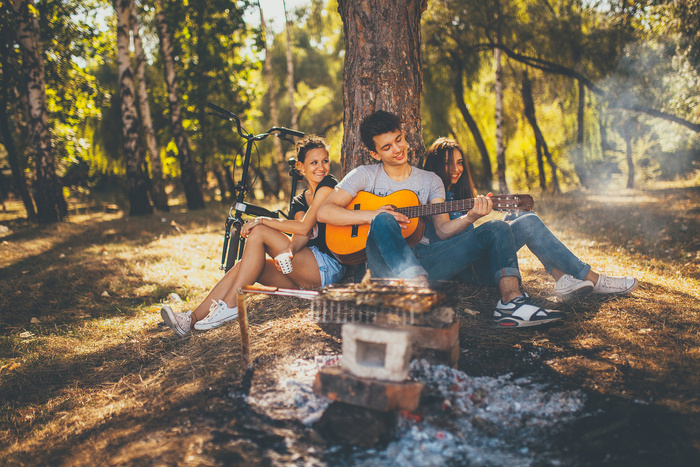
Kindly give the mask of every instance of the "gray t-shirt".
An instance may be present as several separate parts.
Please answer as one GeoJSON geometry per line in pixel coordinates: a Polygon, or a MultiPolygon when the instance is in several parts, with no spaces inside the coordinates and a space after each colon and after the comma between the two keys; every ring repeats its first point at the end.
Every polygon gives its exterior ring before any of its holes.
{"type": "Polygon", "coordinates": [[[354,198],[359,191],[365,191],[380,196],[385,196],[404,189],[412,191],[417,194],[420,204],[427,204],[435,198],[445,199],[445,190],[442,180],[434,173],[411,166],[411,175],[399,183],[391,179],[386,173],[381,162],[373,165],[366,165],[358,166],[350,172],[338,183],[337,187],[347,192],[354,198]]]}

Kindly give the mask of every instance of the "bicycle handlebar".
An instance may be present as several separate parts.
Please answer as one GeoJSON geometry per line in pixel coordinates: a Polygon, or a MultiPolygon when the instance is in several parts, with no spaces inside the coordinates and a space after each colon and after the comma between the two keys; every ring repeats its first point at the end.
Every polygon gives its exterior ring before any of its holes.
{"type": "Polygon", "coordinates": [[[273,134],[284,140],[286,135],[289,135],[297,137],[303,137],[304,133],[297,130],[294,130],[283,127],[272,127],[267,132],[254,136],[251,134],[247,134],[243,131],[239,117],[237,115],[230,111],[214,104],[208,101],[207,106],[215,110],[221,118],[233,119],[236,124],[238,134],[247,140],[254,140],[258,141],[264,139],[271,134],[273,134]],[[279,132],[279,134],[275,134],[274,132],[279,132]]]}

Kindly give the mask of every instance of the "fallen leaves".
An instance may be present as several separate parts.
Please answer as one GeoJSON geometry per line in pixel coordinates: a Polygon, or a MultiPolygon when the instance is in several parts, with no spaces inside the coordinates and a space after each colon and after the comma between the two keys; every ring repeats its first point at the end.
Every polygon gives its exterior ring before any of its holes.
{"type": "Polygon", "coordinates": [[[20,363],[15,362],[11,362],[11,363],[6,364],[1,367],[0,368],[0,372],[5,371],[11,371],[16,369],[20,367],[21,366],[20,363]]]}

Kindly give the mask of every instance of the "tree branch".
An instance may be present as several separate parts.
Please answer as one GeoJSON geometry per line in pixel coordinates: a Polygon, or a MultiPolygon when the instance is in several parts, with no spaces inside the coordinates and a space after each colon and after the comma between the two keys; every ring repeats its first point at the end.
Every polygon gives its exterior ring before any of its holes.
{"type": "Polygon", "coordinates": [[[594,85],[590,79],[580,73],[567,67],[545,60],[534,57],[530,57],[516,52],[501,44],[495,44],[491,43],[491,48],[499,48],[511,58],[526,65],[549,73],[558,74],[576,79],[582,83],[592,92],[611,104],[611,108],[615,108],[642,113],[679,124],[695,132],[700,133],[700,124],[694,123],[678,116],[642,105],[632,104],[615,103],[613,98],[609,97],[602,89],[594,85]]]}

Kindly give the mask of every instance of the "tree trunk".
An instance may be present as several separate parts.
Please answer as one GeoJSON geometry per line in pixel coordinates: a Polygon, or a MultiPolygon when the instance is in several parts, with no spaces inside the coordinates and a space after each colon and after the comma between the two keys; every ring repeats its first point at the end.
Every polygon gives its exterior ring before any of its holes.
{"type": "MultiPolygon", "coordinates": [[[[267,82],[270,111],[270,119],[273,127],[279,126],[279,120],[274,88],[274,77],[272,67],[272,52],[268,42],[266,25],[262,8],[258,0],[258,6],[260,14],[261,28],[263,35],[263,39],[265,54],[264,70],[267,82]]],[[[281,141],[279,138],[272,138],[273,140],[278,162],[284,162],[284,153],[281,141]]]]}
{"type": "Polygon", "coordinates": [[[536,156],[539,175],[540,186],[543,192],[547,189],[544,161],[542,146],[538,140],[536,140],[536,156]]]}
{"type": "Polygon", "coordinates": [[[534,101],[532,95],[532,87],[527,72],[523,72],[522,95],[524,106],[524,113],[534,132],[537,147],[538,161],[538,167],[540,171],[540,180],[543,191],[546,189],[546,181],[544,173],[544,167],[541,161],[543,153],[550,166],[552,174],[552,182],[553,192],[557,193],[561,192],[558,180],[557,171],[557,167],[552,158],[545,140],[536,120],[534,101]]]}
{"type": "Polygon", "coordinates": [[[153,208],[148,197],[148,181],[143,168],[144,157],[143,150],[139,141],[139,119],[136,111],[133,78],[130,61],[129,42],[131,9],[133,5],[133,0],[113,0],[113,4],[117,18],[117,32],[118,62],[121,108],[123,150],[125,154],[128,195],[130,205],[129,216],[152,214],[153,208]]]}
{"type": "MultiPolygon", "coordinates": [[[[267,83],[270,112],[270,120],[273,127],[279,127],[279,121],[278,112],[274,87],[274,77],[272,67],[272,52],[268,42],[266,25],[262,8],[258,0],[258,6],[260,14],[261,29],[263,36],[263,41],[265,53],[264,71],[267,83]]],[[[281,140],[278,138],[272,138],[276,155],[277,182],[276,185],[277,193],[281,187],[287,193],[290,191],[287,186],[282,180],[284,180],[282,175],[287,165],[281,140]]]]}
{"type": "Polygon", "coordinates": [[[193,83],[192,94],[196,103],[197,115],[199,122],[199,133],[200,139],[197,148],[199,155],[198,168],[197,172],[200,189],[206,192],[207,188],[208,160],[213,153],[210,135],[210,118],[208,117],[206,104],[209,100],[211,77],[205,69],[211,59],[206,28],[208,1],[190,2],[190,8],[193,12],[196,29],[194,30],[196,58],[193,68],[194,76],[198,77],[193,83]]]}
{"type": "Polygon", "coordinates": [[[637,122],[631,119],[624,122],[623,133],[626,145],[626,157],[628,168],[628,178],[626,187],[630,189],[634,188],[635,168],[633,157],[633,149],[632,140],[634,129],[637,122]]]}
{"type": "Polygon", "coordinates": [[[500,193],[509,193],[505,176],[506,167],[504,134],[503,121],[503,92],[502,79],[501,56],[501,52],[499,48],[495,48],[494,52],[495,68],[495,81],[494,85],[495,97],[495,113],[496,135],[496,147],[497,175],[499,183],[499,187],[500,193]]]}
{"type": "Polygon", "coordinates": [[[18,19],[18,37],[23,60],[23,68],[27,86],[27,117],[34,156],[36,178],[33,188],[35,201],[37,209],[37,220],[42,223],[51,223],[59,221],[67,216],[67,205],[59,182],[56,175],[52,151],[52,137],[48,122],[48,111],[46,106],[45,75],[40,39],[38,18],[33,13],[37,11],[33,0],[16,0],[12,4],[18,19]]]}
{"type": "Polygon", "coordinates": [[[156,24],[158,32],[166,82],[168,91],[168,100],[170,119],[173,134],[177,148],[181,171],[181,177],[187,201],[188,209],[192,210],[205,208],[204,201],[196,173],[196,169],[182,122],[182,117],[179,99],[178,84],[175,70],[172,41],[164,13],[164,0],[157,0],[158,8],[156,15],[156,24]]]}
{"type": "Polygon", "coordinates": [[[235,195],[236,191],[235,190],[234,169],[235,165],[232,164],[227,166],[223,166],[224,171],[224,175],[225,181],[228,187],[228,190],[230,194],[230,200],[235,199],[235,195]]]}
{"type": "MultiPolygon", "coordinates": [[[[18,151],[14,141],[13,134],[8,116],[11,112],[8,112],[6,95],[7,89],[7,83],[5,80],[0,98],[0,136],[6,151],[15,187],[21,198],[27,213],[27,218],[33,221],[37,218],[34,204],[29,192],[25,175],[20,163],[18,151]]],[[[1,71],[4,80],[5,78],[3,70],[7,70],[5,62],[1,71]]]]}
{"type": "Polygon", "coordinates": [[[453,72],[455,77],[454,84],[454,91],[456,104],[461,113],[464,120],[470,130],[472,136],[481,156],[482,165],[481,182],[482,187],[488,191],[492,191],[492,169],[489,154],[480,131],[467,106],[464,99],[464,92],[462,67],[458,66],[453,72]]]}
{"type": "Polygon", "coordinates": [[[285,17],[286,45],[287,73],[288,90],[290,105],[291,121],[292,129],[298,129],[297,112],[294,100],[294,93],[295,89],[294,80],[294,68],[292,51],[291,46],[291,42],[290,23],[287,14],[286,2],[283,0],[283,4],[285,17]]]}
{"type": "Polygon", "coordinates": [[[155,208],[160,211],[169,212],[168,200],[163,179],[162,166],[160,155],[160,151],[153,126],[150,109],[146,84],[145,69],[146,60],[139,31],[138,15],[136,13],[136,8],[132,6],[131,19],[131,28],[133,36],[134,47],[135,69],[138,97],[141,119],[146,141],[146,147],[149,154],[151,173],[151,195],[155,208]]]}
{"type": "Polygon", "coordinates": [[[229,200],[227,193],[227,188],[226,186],[224,173],[222,169],[219,165],[214,165],[212,169],[214,175],[217,181],[219,188],[221,199],[222,204],[226,204],[229,200]]]}
{"type": "Polygon", "coordinates": [[[421,34],[420,24],[421,16],[427,5],[426,0],[338,0],[339,10],[344,25],[345,49],[343,94],[344,102],[344,132],[341,161],[341,170],[343,175],[358,165],[374,162],[360,140],[359,125],[363,118],[377,110],[385,110],[395,113],[401,118],[404,132],[409,149],[409,161],[414,165],[422,165],[425,150],[422,135],[420,108],[422,85],[421,54],[420,50],[421,34]]]}
{"type": "Polygon", "coordinates": [[[577,136],[576,149],[574,157],[574,167],[580,182],[582,186],[587,187],[588,185],[588,178],[585,167],[584,160],[584,153],[585,107],[585,86],[581,80],[578,80],[578,101],[577,124],[577,136]]]}

